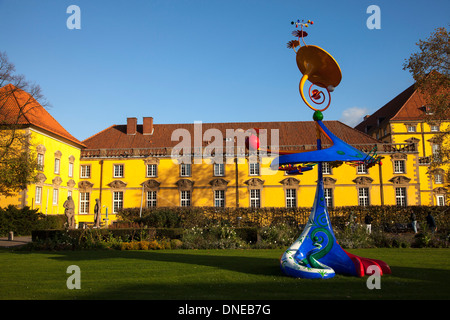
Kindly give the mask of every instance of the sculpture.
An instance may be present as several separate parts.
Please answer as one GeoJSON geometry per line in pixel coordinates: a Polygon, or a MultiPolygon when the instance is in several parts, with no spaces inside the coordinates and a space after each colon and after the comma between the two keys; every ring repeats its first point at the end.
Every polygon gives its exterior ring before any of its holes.
{"type": "Polygon", "coordinates": [[[75,212],[75,205],[73,200],[71,196],[68,196],[67,200],[64,202],[63,206],[65,209],[65,215],[67,219],[67,225],[69,229],[71,229],[75,228],[75,218],[74,220],[75,212]]]}
{"type": "Polygon", "coordinates": [[[367,166],[372,166],[380,161],[375,149],[368,154],[360,151],[336,137],[323,123],[323,112],[331,105],[331,93],[339,84],[342,78],[340,67],[331,55],[321,48],[316,46],[306,45],[303,38],[308,35],[302,29],[313,23],[309,19],[307,24],[297,20],[296,27],[300,26],[301,30],[297,30],[292,33],[297,36],[298,40],[288,42],[288,48],[292,48],[296,53],[297,66],[303,75],[300,82],[299,89],[301,97],[307,106],[315,111],[313,116],[317,129],[317,150],[309,152],[297,153],[281,153],[271,164],[272,169],[285,171],[290,175],[299,174],[312,169],[317,163],[318,167],[318,182],[314,202],[310,216],[304,230],[298,239],[285,251],[280,260],[281,269],[286,275],[298,278],[332,278],[336,273],[361,277],[365,275],[369,266],[375,265],[379,270],[379,275],[391,273],[389,266],[383,261],[355,256],[345,251],[337,242],[331,225],[324,194],[324,185],[322,173],[322,162],[339,161],[352,165],[363,163],[367,166]],[[313,107],[305,96],[303,87],[308,79],[312,83],[309,89],[309,99],[318,106],[328,100],[327,106],[321,109],[313,107]],[[332,146],[322,150],[321,134],[332,142],[332,146]],[[305,45],[301,47],[300,38],[305,45]],[[312,90],[313,86],[320,88],[312,90]]]}

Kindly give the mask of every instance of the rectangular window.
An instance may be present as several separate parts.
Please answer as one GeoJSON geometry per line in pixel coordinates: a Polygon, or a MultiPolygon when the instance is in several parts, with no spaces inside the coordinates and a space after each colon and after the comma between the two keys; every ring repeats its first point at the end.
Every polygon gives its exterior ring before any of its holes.
{"type": "Polygon", "coordinates": [[[123,208],[123,192],[121,191],[115,191],[117,192],[113,192],[113,213],[116,213],[123,208]]]}
{"type": "Polygon", "coordinates": [[[190,177],[191,175],[191,164],[180,164],[180,176],[183,177],[190,177]]]}
{"type": "Polygon", "coordinates": [[[416,132],[416,126],[414,125],[408,125],[407,130],[409,132],[416,132]]]}
{"type": "Polygon", "coordinates": [[[405,161],[403,160],[394,160],[394,173],[405,173],[405,161]]]}
{"type": "Polygon", "coordinates": [[[357,167],[357,173],[360,174],[366,174],[368,173],[366,165],[363,162],[361,165],[360,163],[357,167]]]}
{"type": "Polygon", "coordinates": [[[223,163],[219,164],[220,163],[215,163],[214,166],[214,176],[222,176],[226,175],[224,173],[224,165],[223,163]]]}
{"type": "Polygon", "coordinates": [[[258,189],[251,189],[250,192],[250,207],[255,208],[260,208],[261,204],[260,203],[260,190],[258,189]]]}
{"type": "Polygon", "coordinates": [[[369,204],[369,188],[359,188],[358,191],[358,202],[359,206],[368,206],[369,204]]]}
{"type": "Polygon", "coordinates": [[[124,177],[124,165],[122,164],[116,164],[118,165],[114,165],[114,168],[113,177],[116,178],[124,177]]]}
{"type": "Polygon", "coordinates": [[[37,170],[42,171],[44,170],[44,155],[42,154],[37,154],[37,170]]]}
{"type": "Polygon", "coordinates": [[[90,194],[89,192],[80,192],[80,214],[88,214],[89,212],[90,194]]]}
{"type": "Polygon", "coordinates": [[[59,174],[60,172],[60,159],[56,158],[55,157],[54,168],[54,172],[55,174],[59,174]]]}
{"type": "Polygon", "coordinates": [[[156,207],[157,205],[157,192],[155,191],[147,191],[147,208],[156,207]]]}
{"type": "Polygon", "coordinates": [[[225,191],[223,190],[215,190],[214,193],[214,206],[217,207],[225,207],[225,191]]]}
{"type": "Polygon", "coordinates": [[[73,177],[73,171],[74,165],[73,163],[69,163],[68,171],[68,175],[69,177],[73,177]]]}
{"type": "Polygon", "coordinates": [[[81,165],[81,178],[90,178],[91,172],[91,166],[89,165],[81,165]]]}
{"type": "Polygon", "coordinates": [[[40,204],[42,200],[42,187],[36,186],[35,193],[35,203],[39,203],[40,204]]]}
{"type": "Polygon", "coordinates": [[[259,163],[255,163],[257,162],[253,163],[249,163],[249,175],[254,176],[260,175],[260,168],[259,163]]]}
{"type": "Polygon", "coordinates": [[[437,202],[437,206],[445,206],[445,199],[444,195],[437,195],[436,198],[437,202]]]}
{"type": "Polygon", "coordinates": [[[191,191],[187,190],[185,191],[181,191],[180,193],[180,197],[181,201],[180,204],[182,207],[189,207],[191,204],[191,191]]]}
{"type": "Polygon", "coordinates": [[[437,125],[431,125],[431,132],[439,132],[439,126],[437,125]]]}
{"type": "Polygon", "coordinates": [[[401,187],[399,188],[395,188],[396,200],[396,205],[399,206],[405,206],[407,205],[406,196],[406,189],[405,187],[401,187]]]}
{"type": "Polygon", "coordinates": [[[146,176],[149,177],[157,177],[157,165],[155,164],[147,164],[146,169],[147,169],[146,172],[146,176]]]}
{"type": "Polygon", "coordinates": [[[296,189],[286,189],[286,207],[289,208],[293,208],[297,207],[296,194],[296,189]]]}
{"type": "Polygon", "coordinates": [[[441,174],[435,174],[435,184],[442,184],[443,182],[443,175],[441,174]]]}
{"type": "Polygon", "coordinates": [[[322,173],[325,174],[331,174],[331,166],[329,162],[322,162],[322,173]]]}
{"type": "Polygon", "coordinates": [[[53,205],[58,205],[58,196],[59,194],[58,189],[53,189],[53,205]]]}
{"type": "Polygon", "coordinates": [[[333,189],[331,188],[325,188],[324,191],[324,196],[327,207],[333,207],[333,189]]]}
{"type": "Polygon", "coordinates": [[[440,145],[438,144],[432,144],[432,154],[435,161],[440,161],[440,145]]]}

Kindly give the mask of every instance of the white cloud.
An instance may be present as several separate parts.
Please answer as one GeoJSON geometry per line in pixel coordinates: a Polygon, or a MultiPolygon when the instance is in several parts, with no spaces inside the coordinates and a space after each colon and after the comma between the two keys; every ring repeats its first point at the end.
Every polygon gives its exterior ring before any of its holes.
{"type": "Polygon", "coordinates": [[[341,118],[338,120],[346,124],[351,127],[354,127],[363,121],[364,116],[368,115],[369,110],[368,108],[362,107],[352,107],[343,111],[342,114],[341,118]]]}

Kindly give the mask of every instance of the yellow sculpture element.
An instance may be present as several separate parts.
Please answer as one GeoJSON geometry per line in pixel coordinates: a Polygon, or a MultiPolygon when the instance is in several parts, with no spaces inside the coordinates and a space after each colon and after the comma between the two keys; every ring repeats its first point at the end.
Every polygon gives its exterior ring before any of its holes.
{"type": "Polygon", "coordinates": [[[314,108],[306,99],[304,93],[304,85],[307,79],[308,80],[315,85],[326,89],[329,95],[340,83],[342,76],[340,67],[333,57],[327,52],[318,46],[310,45],[301,47],[297,52],[296,57],[297,65],[303,76],[299,85],[299,91],[304,102],[314,111],[324,111],[330,106],[330,99],[326,108],[320,109],[314,108]]]}

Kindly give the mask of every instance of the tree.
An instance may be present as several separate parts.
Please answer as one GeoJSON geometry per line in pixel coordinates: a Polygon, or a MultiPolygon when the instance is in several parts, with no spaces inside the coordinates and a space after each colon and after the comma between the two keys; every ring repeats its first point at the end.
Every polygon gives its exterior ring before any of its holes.
{"type": "Polygon", "coordinates": [[[6,196],[11,196],[25,188],[27,184],[35,182],[37,163],[36,157],[31,148],[30,136],[24,128],[23,119],[33,108],[37,101],[42,105],[47,105],[43,95],[39,86],[35,84],[28,82],[23,75],[16,74],[15,66],[8,59],[6,53],[0,52],[0,194],[6,196]],[[16,100],[20,90],[30,93],[30,98],[19,103],[12,103],[16,100]]]}
{"type": "Polygon", "coordinates": [[[449,97],[450,89],[450,39],[449,32],[443,27],[436,29],[427,40],[420,40],[417,44],[419,51],[413,54],[404,62],[403,69],[409,71],[416,82],[416,87],[423,96],[426,103],[426,122],[434,124],[442,124],[447,121],[447,127],[441,128],[441,132],[435,135],[435,141],[440,147],[434,154],[430,169],[432,171],[438,168],[442,168],[446,169],[447,185],[450,181],[450,126],[448,123],[450,120],[450,101],[449,97]]]}

